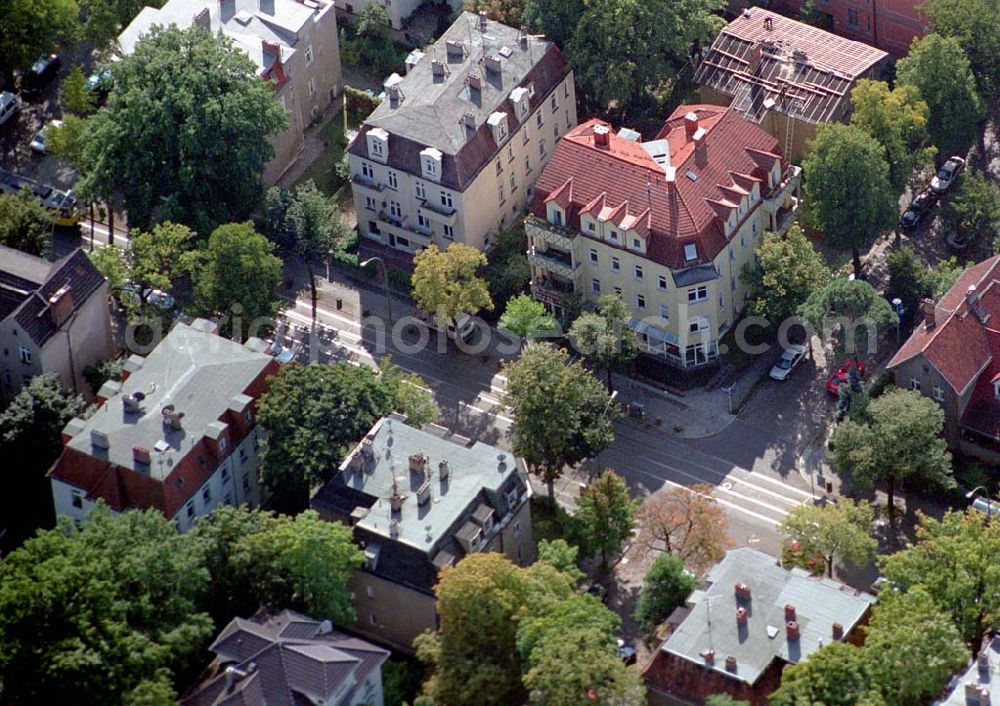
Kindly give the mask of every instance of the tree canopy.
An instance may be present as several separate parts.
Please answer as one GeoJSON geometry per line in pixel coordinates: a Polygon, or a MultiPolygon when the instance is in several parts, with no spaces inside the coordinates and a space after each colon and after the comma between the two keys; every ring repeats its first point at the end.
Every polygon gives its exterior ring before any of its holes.
{"type": "Polygon", "coordinates": [[[544,34],[547,40],[551,41],[561,48],[566,48],[574,33],[577,24],[584,10],[584,0],[525,0],[523,8],[523,19],[531,31],[544,34]]]}
{"type": "Polygon", "coordinates": [[[432,244],[415,255],[414,260],[415,267],[412,278],[414,299],[423,310],[439,318],[454,317],[461,313],[473,315],[484,309],[492,310],[493,304],[486,281],[478,275],[478,270],[487,264],[486,256],[476,248],[460,243],[452,243],[444,252],[432,244]]]}
{"type": "Polygon", "coordinates": [[[269,390],[260,399],[258,405],[258,423],[268,432],[262,460],[262,479],[267,492],[265,502],[268,507],[286,513],[299,512],[307,507],[310,487],[326,480],[329,472],[339,466],[350,445],[360,440],[376,421],[392,409],[393,395],[388,385],[372,369],[341,363],[334,365],[286,365],[270,382],[269,390]]]}
{"type": "Polygon", "coordinates": [[[982,171],[971,170],[961,176],[956,191],[946,203],[943,209],[943,218],[946,223],[964,237],[973,251],[985,240],[994,251],[1000,242],[1000,191],[982,171]]]}
{"type": "Polygon", "coordinates": [[[0,677],[4,699],[12,703],[59,703],[72,693],[75,704],[101,706],[118,703],[140,686],[170,689],[170,678],[203,661],[206,642],[214,632],[211,619],[199,608],[210,582],[198,548],[176,531],[172,523],[156,511],[114,514],[99,504],[79,529],[67,521],[55,529],[42,532],[0,561],[0,677]]]}
{"type": "Polygon", "coordinates": [[[581,491],[573,521],[573,532],[578,544],[587,555],[600,554],[602,567],[607,567],[609,559],[618,553],[626,540],[631,536],[635,523],[637,503],[630,498],[627,483],[611,469],[605,469],[602,474],[581,491]]]}
{"type": "Polygon", "coordinates": [[[992,0],[925,0],[920,10],[930,19],[930,30],[945,37],[954,37],[964,50],[969,60],[969,64],[984,96],[995,97],[1000,91],[1000,26],[996,21],[996,7],[992,0]]]}
{"type": "Polygon", "coordinates": [[[220,224],[247,218],[259,202],[262,191],[261,177],[265,163],[274,155],[266,137],[285,128],[288,122],[268,83],[259,79],[249,58],[226,37],[195,26],[185,30],[174,27],[153,27],[114,67],[115,88],[106,105],[91,118],[82,160],[84,168],[79,189],[107,201],[121,193],[132,227],[146,228],[163,219],[185,224],[202,233],[208,233],[220,224]]]}
{"type": "Polygon", "coordinates": [[[864,355],[873,352],[880,331],[884,331],[898,323],[898,317],[888,301],[884,298],[869,284],[862,280],[836,277],[821,289],[814,291],[800,308],[800,315],[805,318],[824,342],[832,337],[836,352],[841,355],[864,355]]]}
{"type": "Polygon", "coordinates": [[[728,546],[728,519],[724,510],[712,497],[713,488],[705,484],[696,484],[690,487],[673,487],[660,490],[645,500],[638,513],[639,541],[651,551],[662,550],[676,554],[697,572],[703,572],[722,559],[728,546]]]}
{"type": "Polygon", "coordinates": [[[917,88],[907,84],[898,85],[891,90],[886,82],[860,79],[851,92],[852,111],[850,124],[860,128],[882,145],[889,168],[889,179],[898,194],[903,191],[916,168],[932,164],[936,150],[925,146],[928,137],[927,128],[929,109],[917,88]]]}
{"type": "Polygon", "coordinates": [[[73,40],[77,33],[79,10],[76,0],[10,0],[3,5],[3,21],[0,25],[0,82],[6,87],[12,84],[13,72],[18,69],[27,69],[40,55],[50,53],[60,41],[73,40]]]}
{"type": "Polygon", "coordinates": [[[914,390],[893,389],[871,401],[868,407],[868,423],[846,420],[835,429],[831,442],[834,461],[839,467],[850,471],[855,482],[863,484],[884,483],[887,494],[890,521],[895,517],[895,492],[906,483],[922,483],[932,487],[949,488],[954,486],[951,467],[951,456],[941,435],[944,424],[944,413],[938,404],[914,390]]]}
{"type": "MultiPolygon", "coordinates": [[[[574,70],[578,89],[599,112],[611,107],[626,115],[648,101],[651,95],[676,78],[679,71],[689,64],[692,46],[712,40],[724,24],[721,14],[724,0],[587,0],[572,37],[564,48],[574,70]]],[[[543,16],[554,23],[563,21],[547,11],[543,16]]]]}
{"type": "Polygon", "coordinates": [[[869,247],[881,235],[892,227],[898,218],[897,195],[891,184],[889,168],[882,145],[862,129],[854,125],[827,124],[819,126],[815,139],[811,141],[809,155],[803,163],[805,184],[804,189],[809,215],[816,226],[824,232],[827,241],[831,246],[851,250],[856,275],[861,275],[860,251],[869,247]]]}
{"type": "Polygon", "coordinates": [[[948,614],[972,655],[977,652],[986,633],[1000,616],[1000,526],[995,522],[984,522],[982,513],[971,509],[964,512],[949,512],[940,520],[921,515],[916,531],[916,543],[894,554],[880,559],[881,572],[895,585],[904,590],[918,586],[933,599],[936,605],[948,614]]]}
{"type": "Polygon", "coordinates": [[[210,236],[206,247],[195,254],[192,275],[196,309],[203,316],[223,316],[221,329],[228,334],[241,339],[245,338],[254,326],[274,319],[282,303],[278,296],[282,275],[282,261],[274,253],[275,246],[255,230],[253,222],[220,225],[210,236]],[[237,329],[234,319],[240,317],[241,326],[237,329]]]}
{"type": "Polygon", "coordinates": [[[813,292],[825,286],[831,280],[831,273],[822,256],[816,250],[797,224],[793,225],[785,234],[765,232],[756,252],[757,266],[744,269],[740,276],[748,288],[747,297],[749,311],[754,315],[765,317],[777,325],[798,313],[798,309],[813,292]]]}
{"type": "Polygon", "coordinates": [[[50,250],[53,221],[51,213],[28,190],[17,194],[0,193],[0,244],[38,256],[44,256],[50,250]]]}
{"type": "Polygon", "coordinates": [[[579,352],[594,366],[606,371],[608,391],[612,391],[612,372],[621,371],[638,355],[638,348],[634,332],[627,326],[631,313],[620,297],[612,295],[604,295],[599,300],[596,312],[583,312],[571,325],[569,336],[575,348],[579,352]]]}
{"type": "Polygon", "coordinates": [[[651,632],[672,613],[674,609],[683,605],[692,591],[698,587],[698,579],[692,574],[685,571],[683,559],[676,554],[661,554],[655,559],[646,573],[643,585],[634,613],[635,621],[647,632],[651,632]]]}
{"type": "Polygon", "coordinates": [[[519,359],[505,366],[508,382],[503,404],[513,411],[517,431],[513,443],[513,452],[524,458],[532,472],[540,476],[547,485],[552,499],[554,482],[562,473],[565,466],[575,464],[600,452],[613,442],[613,418],[618,414],[611,398],[598,380],[577,361],[571,363],[567,352],[542,343],[529,345],[519,359]]]}
{"type": "Polygon", "coordinates": [[[979,122],[983,119],[985,112],[968,59],[957,39],[932,33],[914,41],[907,56],[899,60],[897,67],[897,86],[911,86],[917,89],[922,100],[929,106],[927,129],[931,142],[943,153],[958,150],[972,138],[979,122]]]}
{"type": "Polygon", "coordinates": [[[548,312],[544,304],[527,295],[523,294],[510,299],[499,321],[499,327],[513,333],[523,340],[533,340],[539,337],[543,337],[557,330],[558,324],[554,317],[548,312]]]}
{"type": "Polygon", "coordinates": [[[781,523],[781,531],[787,537],[798,542],[808,552],[819,552],[825,560],[828,576],[833,577],[835,562],[839,559],[854,564],[862,564],[871,560],[877,549],[877,542],[873,535],[874,511],[865,501],[857,503],[845,498],[833,503],[819,506],[808,503],[797,506],[791,510],[781,523]]]}
{"type": "Polygon", "coordinates": [[[771,706],[800,706],[804,704],[822,704],[826,706],[856,706],[873,691],[874,686],[865,651],[851,644],[835,641],[824,646],[809,656],[808,660],[789,665],[782,673],[781,686],[770,698],[771,706]]]}

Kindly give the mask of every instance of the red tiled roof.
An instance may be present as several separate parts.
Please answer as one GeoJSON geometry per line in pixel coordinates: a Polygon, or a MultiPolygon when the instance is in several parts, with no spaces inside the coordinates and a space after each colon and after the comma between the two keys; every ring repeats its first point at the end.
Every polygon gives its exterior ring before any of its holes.
{"type": "Polygon", "coordinates": [[[727,108],[709,105],[680,106],[668,119],[656,138],[668,141],[671,165],[675,168],[673,190],[668,189],[666,172],[638,143],[610,134],[608,147],[594,145],[594,126],[606,124],[594,119],[578,126],[564,136],[536,184],[533,213],[545,218],[546,202],[551,198],[566,210],[568,225],[579,230],[579,214],[586,213],[627,227],[638,219],[647,221],[640,232],[647,237],[647,257],[653,261],[677,269],[697,264],[685,259],[683,249],[686,243],[698,242],[699,263],[710,262],[727,244],[720,218],[726,218],[733,202],[757,180],[766,181],[767,171],[780,157],[776,139],[727,108]],[[694,111],[706,133],[700,148],[686,133],[684,115],[694,111]],[[562,206],[571,181],[572,191],[568,206],[562,206]]]}
{"type": "MultiPolygon", "coordinates": [[[[955,391],[960,393],[982,373],[1000,351],[1000,347],[992,349],[990,331],[1000,329],[1000,286],[996,285],[1000,273],[1000,256],[996,256],[967,269],[935,306],[935,326],[929,329],[921,322],[888,364],[887,368],[894,368],[918,355],[923,355],[941,374],[955,391]],[[979,294],[978,307],[990,317],[985,324],[973,313],[969,311],[966,295],[970,286],[975,286],[979,294]]],[[[987,380],[992,376],[981,376],[987,380]]]]}

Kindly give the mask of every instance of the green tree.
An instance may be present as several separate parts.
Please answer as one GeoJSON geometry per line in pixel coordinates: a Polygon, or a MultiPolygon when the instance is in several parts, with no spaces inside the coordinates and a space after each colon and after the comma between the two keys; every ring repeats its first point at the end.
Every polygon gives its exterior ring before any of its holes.
{"type": "Polygon", "coordinates": [[[1000,526],[995,522],[984,522],[982,513],[969,509],[965,512],[949,512],[940,520],[920,514],[915,544],[892,555],[880,559],[881,572],[896,585],[905,588],[919,587],[932,597],[937,605],[950,616],[971,654],[976,655],[987,632],[1000,617],[1000,526]]]}
{"type": "Polygon", "coordinates": [[[145,229],[161,219],[186,224],[201,233],[209,233],[220,224],[245,219],[261,200],[263,166],[274,154],[266,138],[284,129],[288,122],[268,83],[259,79],[248,56],[221,33],[214,34],[196,26],[185,30],[172,26],[154,28],[136,44],[134,52],[122,58],[114,67],[115,88],[105,106],[92,117],[85,147],[80,189],[105,200],[121,193],[131,226],[145,229]]]}
{"type": "Polygon", "coordinates": [[[901,299],[904,309],[904,316],[908,321],[918,314],[919,305],[923,299],[932,295],[931,286],[928,267],[910,247],[903,247],[891,252],[887,259],[887,264],[889,279],[885,294],[886,298],[890,300],[897,298],[901,299]]]}
{"type": "Polygon", "coordinates": [[[824,288],[814,291],[800,308],[800,314],[806,319],[823,341],[833,338],[835,349],[839,355],[855,355],[873,352],[878,332],[887,330],[898,322],[898,317],[888,301],[884,298],[869,284],[863,280],[838,277],[829,282],[824,288]]]}
{"type": "Polygon", "coordinates": [[[110,46],[120,33],[145,6],[158,8],[163,6],[165,0],[81,0],[80,4],[87,21],[83,28],[84,37],[94,43],[99,48],[105,48],[110,46]]]}
{"type": "Polygon", "coordinates": [[[64,110],[81,117],[85,117],[93,112],[96,106],[95,98],[92,92],[87,90],[86,85],[87,77],[80,66],[74,65],[68,70],[67,74],[62,80],[60,85],[61,103],[64,110]]]}
{"type": "Polygon", "coordinates": [[[515,334],[524,341],[532,340],[549,335],[558,330],[558,324],[554,317],[548,312],[544,304],[527,295],[519,295],[509,300],[502,316],[499,321],[499,327],[515,334]]]}
{"type": "Polygon", "coordinates": [[[782,673],[780,688],[771,695],[770,702],[772,706],[800,706],[806,704],[822,704],[826,706],[855,706],[871,693],[874,687],[869,665],[868,652],[845,642],[833,641],[810,655],[808,660],[789,665],[782,673]]]}
{"type": "Polygon", "coordinates": [[[500,231],[493,246],[488,252],[488,263],[482,274],[486,278],[491,297],[496,307],[501,308],[513,297],[524,291],[531,279],[530,267],[524,254],[527,248],[526,237],[523,228],[508,228],[500,231]]]}
{"type": "Polygon", "coordinates": [[[725,23],[721,16],[724,0],[589,0],[565,49],[568,59],[574,70],[580,93],[588,98],[599,111],[614,105],[621,114],[627,114],[676,77],[681,68],[689,64],[692,45],[701,42],[710,42],[725,23]],[[668,32],[662,31],[663,26],[673,28],[668,32]]]}
{"type": "Polygon", "coordinates": [[[62,41],[71,42],[76,38],[79,10],[76,0],[10,0],[3,5],[3,21],[0,25],[0,85],[13,86],[13,72],[17,69],[28,68],[39,55],[50,53],[62,41]]]}
{"type": "Polygon", "coordinates": [[[861,377],[856,366],[851,366],[846,383],[839,383],[837,389],[838,403],[835,418],[838,423],[848,418],[858,421],[865,421],[870,398],[868,392],[862,382],[861,377]]]}
{"type": "Polygon", "coordinates": [[[831,280],[831,274],[822,256],[814,248],[799,226],[795,224],[784,234],[765,232],[756,253],[757,266],[745,268],[740,277],[748,288],[747,297],[749,310],[754,315],[768,318],[772,323],[777,324],[797,314],[798,309],[813,292],[825,286],[831,280]]]}
{"type": "Polygon", "coordinates": [[[946,37],[954,37],[963,48],[969,60],[969,64],[983,94],[994,98],[1000,90],[1000,28],[996,21],[996,7],[992,0],[925,0],[920,11],[929,18],[931,31],[946,37]]]}
{"type": "Polygon", "coordinates": [[[695,484],[689,487],[675,487],[662,489],[649,496],[642,505],[637,516],[639,528],[638,540],[649,551],[664,551],[678,555],[685,563],[701,574],[722,559],[729,544],[728,535],[728,518],[721,506],[712,496],[714,488],[707,484],[695,484]]]}
{"type": "Polygon", "coordinates": [[[288,605],[320,618],[326,618],[342,623],[354,621],[353,598],[348,584],[355,570],[363,564],[364,554],[354,543],[351,529],[342,523],[324,521],[311,509],[292,517],[284,516],[278,518],[264,530],[241,539],[237,546],[244,562],[250,561],[258,574],[258,594],[263,602],[272,605],[288,605]]]}
{"type": "Polygon", "coordinates": [[[365,8],[358,17],[357,34],[363,39],[377,43],[387,43],[391,41],[391,21],[385,8],[378,4],[372,4],[365,8]]]}
{"type": "Polygon", "coordinates": [[[630,498],[627,483],[610,469],[606,470],[582,491],[573,520],[573,531],[583,551],[588,554],[600,554],[603,568],[608,566],[608,558],[618,553],[625,541],[630,537],[635,526],[637,503],[630,498]]]}
{"type": "Polygon", "coordinates": [[[1000,190],[981,171],[972,170],[961,177],[955,194],[946,201],[943,211],[944,221],[966,239],[972,248],[984,240],[990,243],[995,252],[1000,244],[1000,190]]]}
{"type": "Polygon", "coordinates": [[[486,281],[477,274],[477,270],[487,264],[486,256],[475,248],[459,243],[452,243],[445,251],[441,251],[433,243],[414,256],[414,272],[412,278],[414,299],[423,310],[437,318],[439,324],[462,313],[473,315],[484,309],[491,310],[493,306],[486,281]]]}
{"type": "Polygon", "coordinates": [[[464,0],[463,8],[467,11],[479,14],[482,10],[491,19],[511,27],[520,27],[523,21],[523,15],[525,0],[464,0]]]}
{"type": "Polygon", "coordinates": [[[569,337],[576,349],[593,365],[606,371],[608,392],[613,391],[612,380],[613,371],[625,369],[638,354],[638,348],[634,332],[628,326],[630,311],[621,298],[613,295],[604,295],[599,300],[596,312],[583,312],[573,323],[569,332],[569,337]]]}
{"type": "Polygon", "coordinates": [[[879,545],[873,535],[874,510],[864,501],[857,503],[847,498],[824,505],[803,504],[793,508],[783,520],[780,529],[787,538],[797,541],[809,552],[818,552],[823,556],[829,577],[833,577],[835,564],[839,560],[858,565],[871,561],[879,545]]]}
{"type": "Polygon", "coordinates": [[[516,637],[518,651],[526,664],[531,666],[536,662],[538,648],[572,627],[592,630],[599,634],[602,642],[613,645],[621,629],[621,619],[594,596],[584,594],[571,596],[553,604],[543,611],[537,611],[522,618],[519,624],[516,637]]]}
{"type": "Polygon", "coordinates": [[[6,489],[0,496],[0,520],[8,531],[1,546],[15,546],[39,527],[51,527],[55,519],[52,508],[51,487],[45,473],[58,457],[62,449],[61,434],[63,428],[73,418],[89,413],[89,406],[82,397],[66,389],[54,373],[33,376],[0,414],[0,453],[5,469],[3,476],[6,489]]]}
{"type": "Polygon", "coordinates": [[[571,625],[535,648],[532,654],[532,664],[523,677],[523,683],[529,694],[529,703],[533,706],[576,706],[590,702],[620,706],[644,706],[646,702],[645,690],[638,672],[625,666],[615,654],[613,640],[593,629],[571,625]]]}
{"type": "Polygon", "coordinates": [[[549,541],[545,540],[539,541],[537,549],[538,561],[549,565],[567,576],[576,584],[586,576],[579,568],[578,561],[578,548],[561,538],[549,541]]]}
{"type": "Polygon", "coordinates": [[[881,144],[889,169],[889,179],[897,193],[902,192],[916,169],[932,165],[936,150],[932,147],[926,147],[929,111],[927,103],[922,100],[918,89],[908,84],[899,85],[891,90],[886,82],[860,79],[851,92],[851,103],[853,107],[850,124],[860,128],[881,144]]]}
{"type": "Polygon", "coordinates": [[[832,29],[833,22],[830,14],[821,10],[817,5],[815,0],[804,0],[798,14],[800,21],[828,31],[832,29]]]}
{"type": "Polygon", "coordinates": [[[506,706],[524,701],[524,692],[520,685],[522,661],[517,645],[518,620],[530,604],[536,611],[572,594],[570,583],[565,576],[545,564],[537,564],[528,569],[520,569],[500,553],[473,553],[454,566],[443,569],[435,590],[440,629],[435,633],[427,632],[415,641],[418,657],[431,669],[423,690],[435,703],[453,706],[506,706]]]}
{"type": "Polygon", "coordinates": [[[554,483],[561,475],[565,466],[575,464],[598,453],[612,443],[614,437],[613,418],[618,413],[602,384],[577,361],[571,363],[567,351],[544,344],[530,344],[519,359],[503,367],[508,380],[504,406],[513,411],[516,431],[513,446],[513,452],[524,458],[530,470],[546,483],[550,499],[554,500],[554,483]]]}
{"type": "Polygon", "coordinates": [[[966,667],[967,654],[958,630],[927,592],[918,587],[879,603],[874,609],[864,649],[874,682],[889,706],[916,706],[924,703],[941,693],[953,673],[966,667]]]}
{"type": "Polygon", "coordinates": [[[83,153],[87,140],[87,133],[90,124],[88,119],[67,112],[62,119],[62,126],[57,128],[52,125],[47,126],[44,131],[47,153],[52,156],[67,163],[75,169],[79,170],[83,168],[83,153]]]}
{"type": "Polygon", "coordinates": [[[740,700],[733,699],[729,694],[715,694],[706,697],[705,702],[706,706],[749,706],[749,702],[740,700]]]}
{"type": "Polygon", "coordinates": [[[260,399],[258,405],[258,421],[268,434],[262,459],[262,480],[267,493],[265,505],[282,513],[295,513],[307,508],[310,488],[326,480],[331,470],[339,466],[350,445],[362,438],[376,421],[392,410],[393,394],[389,386],[370,369],[342,363],[334,365],[286,365],[270,382],[269,390],[260,399]]]}
{"type": "Polygon", "coordinates": [[[522,18],[531,31],[544,34],[547,41],[551,41],[561,48],[565,48],[572,37],[575,29],[584,11],[584,0],[524,0],[522,18]]]}
{"type": "Polygon", "coordinates": [[[914,86],[930,109],[926,128],[931,141],[944,154],[960,149],[974,136],[978,123],[985,117],[985,110],[966,56],[960,43],[954,38],[932,33],[914,41],[907,56],[897,63],[897,86],[914,86]]]}
{"type": "Polygon", "coordinates": [[[392,392],[394,403],[393,410],[405,415],[407,424],[418,428],[437,422],[440,416],[440,410],[436,401],[434,392],[428,386],[427,382],[416,373],[404,370],[392,362],[390,357],[386,356],[380,363],[381,378],[392,392]]]}
{"type": "Polygon", "coordinates": [[[186,271],[188,258],[198,256],[192,253],[192,247],[196,234],[186,226],[170,222],[164,222],[156,225],[149,231],[134,231],[131,240],[130,247],[126,254],[128,266],[128,279],[138,285],[142,304],[147,301],[146,289],[170,290],[173,286],[174,281],[186,271]]]}
{"type": "Polygon", "coordinates": [[[150,679],[144,679],[133,689],[129,692],[123,700],[123,706],[175,706],[178,702],[178,697],[170,681],[169,671],[161,670],[158,674],[150,679]]]}
{"type": "Polygon", "coordinates": [[[917,482],[946,489],[954,486],[951,467],[951,456],[941,435],[944,424],[944,416],[940,406],[916,391],[897,389],[883,394],[869,404],[868,413],[869,423],[860,423],[849,419],[837,427],[831,440],[834,461],[839,467],[850,471],[855,482],[861,484],[884,483],[888,497],[888,508],[890,523],[895,519],[895,491],[906,483],[917,482]]]}
{"type": "Polygon", "coordinates": [[[158,511],[113,513],[100,504],[77,529],[67,520],[56,529],[41,532],[0,562],[0,675],[4,700],[13,703],[60,703],[71,693],[74,704],[101,706],[120,703],[143,682],[159,682],[164,671],[177,677],[203,661],[205,645],[214,631],[210,618],[199,609],[210,579],[198,549],[158,511]]]}
{"type": "MultiPolygon", "coordinates": [[[[196,307],[201,315],[209,316],[234,314],[240,316],[251,328],[263,320],[273,319],[281,307],[278,291],[282,275],[282,260],[273,254],[275,245],[255,230],[252,222],[221,225],[210,236],[206,248],[198,252],[192,268],[192,276],[196,307]]],[[[238,338],[244,338],[249,334],[244,330],[237,330],[234,321],[226,316],[221,329],[238,338]]]]}
{"type": "Polygon", "coordinates": [[[33,255],[43,256],[50,250],[53,225],[52,216],[28,190],[15,195],[0,193],[0,245],[24,251],[33,255]]]}
{"type": "Polygon", "coordinates": [[[698,587],[698,580],[694,575],[685,571],[683,561],[679,556],[671,554],[660,554],[647,571],[634,614],[634,619],[646,632],[651,632],[677,608],[683,605],[692,591],[698,587]]]}
{"type": "Polygon", "coordinates": [[[815,139],[809,143],[809,155],[803,163],[805,181],[804,190],[810,216],[818,228],[823,231],[829,246],[851,250],[856,275],[860,277],[862,268],[860,251],[869,247],[881,235],[895,225],[898,215],[897,196],[892,187],[882,145],[856,125],[827,124],[819,126],[815,139]]]}

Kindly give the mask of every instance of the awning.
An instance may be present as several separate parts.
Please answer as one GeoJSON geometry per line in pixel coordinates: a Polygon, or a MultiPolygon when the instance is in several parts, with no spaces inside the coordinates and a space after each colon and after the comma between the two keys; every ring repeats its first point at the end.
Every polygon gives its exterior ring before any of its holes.
{"type": "Polygon", "coordinates": [[[648,340],[663,343],[668,343],[674,345],[679,345],[679,339],[677,335],[662,329],[651,324],[646,321],[635,318],[629,318],[628,327],[637,333],[644,334],[648,340]]]}

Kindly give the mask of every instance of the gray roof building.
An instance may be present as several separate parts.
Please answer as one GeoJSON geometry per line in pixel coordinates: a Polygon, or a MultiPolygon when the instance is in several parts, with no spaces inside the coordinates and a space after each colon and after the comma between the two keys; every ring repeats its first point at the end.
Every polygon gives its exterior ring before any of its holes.
{"type": "Polygon", "coordinates": [[[1000,693],[1000,638],[993,638],[983,649],[965,672],[954,677],[949,684],[946,696],[934,702],[934,706],[991,706],[991,693],[1000,693]]]}
{"type": "Polygon", "coordinates": [[[329,621],[319,621],[293,611],[286,610],[276,614],[260,613],[250,620],[236,618],[227,625],[210,648],[216,656],[210,676],[179,702],[184,706],[316,706],[351,706],[355,704],[382,704],[381,666],[389,656],[389,652],[360,639],[334,631],[329,621]]]}
{"type": "Polygon", "coordinates": [[[704,588],[691,594],[688,614],[661,647],[643,675],[651,689],[671,693],[699,703],[707,694],[724,692],[756,704],[763,702],[779,680],[782,665],[801,662],[830,641],[851,639],[854,629],[865,621],[875,598],[832,579],[815,577],[803,569],[782,569],[773,557],[747,547],[728,551],[724,559],[710,570],[704,588]]]}
{"type": "Polygon", "coordinates": [[[312,499],[311,505],[325,516],[342,520],[354,526],[356,537],[364,543],[370,571],[429,593],[435,582],[437,571],[470,553],[481,550],[526,501],[529,494],[526,471],[522,462],[510,453],[480,442],[468,446],[407,425],[397,418],[382,418],[342,465],[337,474],[312,499]]]}

